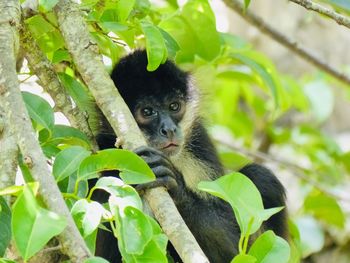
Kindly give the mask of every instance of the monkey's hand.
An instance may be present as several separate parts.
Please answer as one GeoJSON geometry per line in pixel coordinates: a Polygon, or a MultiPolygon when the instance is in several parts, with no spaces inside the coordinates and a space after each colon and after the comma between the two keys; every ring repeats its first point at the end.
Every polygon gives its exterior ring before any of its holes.
{"type": "Polygon", "coordinates": [[[138,185],[134,188],[141,194],[147,189],[154,188],[162,186],[166,188],[173,197],[178,196],[184,188],[184,182],[181,173],[176,169],[167,156],[165,156],[162,152],[151,147],[142,146],[142,147],[136,149],[135,153],[145,160],[145,161],[150,167],[154,173],[156,177],[155,181],[143,184],[138,185]]]}

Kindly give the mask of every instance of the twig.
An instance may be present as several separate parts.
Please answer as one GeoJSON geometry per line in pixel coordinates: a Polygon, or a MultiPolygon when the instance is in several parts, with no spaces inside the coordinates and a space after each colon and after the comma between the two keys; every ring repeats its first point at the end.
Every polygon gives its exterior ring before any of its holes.
{"type": "Polygon", "coordinates": [[[248,9],[249,10],[245,10],[242,4],[237,0],[223,0],[225,4],[236,12],[244,19],[251,24],[258,28],[260,31],[286,47],[303,59],[331,75],[337,79],[349,85],[350,85],[350,76],[347,75],[339,71],[335,68],[314,54],[309,50],[303,46],[297,43],[297,41],[283,34],[277,30],[266,23],[265,23],[263,19],[248,9]]]}
{"type": "Polygon", "coordinates": [[[20,23],[20,6],[18,0],[0,0],[0,62],[0,104],[5,108],[5,116],[9,119],[10,129],[15,134],[17,143],[26,161],[30,164],[29,168],[34,179],[40,183],[39,190],[43,200],[50,210],[54,211],[63,216],[67,219],[67,226],[59,237],[62,245],[73,262],[82,262],[90,256],[90,252],[81,236],[65,203],[53,176],[52,176],[46,163],[46,159],[43,154],[34,132],[29,116],[24,104],[19,87],[16,70],[16,60],[15,56],[18,45],[18,30],[20,23]]]}
{"type": "Polygon", "coordinates": [[[337,199],[346,201],[350,203],[350,199],[346,197],[346,193],[341,195],[330,190],[324,185],[320,183],[305,174],[309,171],[308,169],[295,164],[289,161],[273,156],[269,154],[258,151],[251,151],[245,148],[240,147],[222,138],[216,137],[215,141],[221,144],[226,146],[235,151],[242,153],[255,159],[274,162],[286,167],[290,170],[294,171],[293,175],[294,175],[307,182],[313,186],[320,191],[324,193],[337,199]]]}
{"type": "MultiPolygon", "coordinates": [[[[81,15],[77,5],[71,1],[67,0],[60,0],[54,9],[54,11],[58,19],[60,29],[65,40],[67,48],[71,54],[79,72],[95,98],[96,102],[108,120],[116,134],[124,142],[123,147],[131,150],[147,144],[126,104],[115,87],[102,62],[96,44],[91,40],[87,25],[81,15]]],[[[160,224],[184,262],[189,262],[203,263],[208,261],[198,244],[181,217],[174,203],[169,195],[164,188],[156,188],[149,191],[144,195],[160,224]]]]}
{"type": "Polygon", "coordinates": [[[350,18],[347,17],[336,12],[310,0],[288,0],[290,1],[300,5],[309,10],[315,11],[332,19],[337,23],[346,27],[350,29],[350,18]]]}

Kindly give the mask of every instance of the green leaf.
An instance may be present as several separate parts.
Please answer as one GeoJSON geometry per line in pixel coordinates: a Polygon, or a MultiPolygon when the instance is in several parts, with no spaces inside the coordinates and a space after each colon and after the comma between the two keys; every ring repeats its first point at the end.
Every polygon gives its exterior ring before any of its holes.
{"type": "Polygon", "coordinates": [[[33,32],[34,36],[38,39],[40,37],[44,34],[55,30],[54,26],[52,25],[47,21],[40,15],[35,15],[25,20],[25,23],[29,25],[28,26],[31,32],[33,32]]]}
{"type": "Polygon", "coordinates": [[[289,259],[290,255],[290,249],[288,243],[282,238],[277,236],[270,230],[265,232],[257,238],[249,250],[248,254],[255,257],[257,259],[256,263],[287,263],[289,259]]]}
{"type": "Polygon", "coordinates": [[[250,159],[243,155],[237,152],[224,152],[220,153],[220,158],[225,167],[227,167],[231,169],[232,170],[237,171],[239,170],[248,164],[252,162],[250,159]]]}
{"type": "Polygon", "coordinates": [[[92,120],[98,119],[96,115],[96,104],[94,100],[87,87],[77,80],[71,76],[65,73],[59,73],[58,75],[60,80],[64,86],[67,90],[69,94],[77,105],[80,110],[87,113],[88,114],[89,124],[91,119],[92,120]]]}
{"type": "Polygon", "coordinates": [[[118,200],[117,200],[115,196],[111,196],[109,200],[110,209],[115,219],[118,226],[118,234],[119,248],[126,262],[149,262],[150,258],[154,262],[167,262],[166,251],[167,238],[164,234],[160,233],[160,229],[153,219],[142,213],[142,211],[132,206],[127,206],[118,200]]]}
{"type": "Polygon", "coordinates": [[[85,199],[81,199],[76,202],[73,206],[71,210],[71,212],[78,226],[81,226],[84,238],[88,236],[94,232],[98,227],[101,221],[102,216],[106,211],[100,203],[94,201],[90,202],[89,202],[85,199]]]}
{"type": "Polygon", "coordinates": [[[74,128],[69,126],[58,124],[60,125],[55,125],[53,128],[53,135],[52,133],[53,140],[71,140],[75,139],[77,141],[81,141],[81,144],[86,145],[88,146],[90,142],[89,141],[88,137],[83,133],[77,129],[74,128]]]}
{"type": "Polygon", "coordinates": [[[68,51],[63,49],[58,49],[60,50],[56,50],[53,54],[51,60],[53,64],[60,63],[58,62],[66,61],[70,62],[72,60],[70,55],[68,51]]]}
{"type": "Polygon", "coordinates": [[[130,28],[126,25],[122,24],[118,22],[110,21],[106,21],[108,22],[102,22],[98,23],[103,30],[107,32],[113,32],[118,34],[121,31],[125,31],[129,29],[130,28]]]}
{"type": "Polygon", "coordinates": [[[246,255],[240,254],[236,256],[235,256],[233,260],[232,259],[231,263],[253,263],[257,262],[257,259],[254,257],[250,255],[246,255]]]}
{"type": "Polygon", "coordinates": [[[300,241],[302,253],[302,257],[304,258],[314,253],[319,251],[323,248],[325,241],[325,235],[321,227],[317,221],[313,218],[309,216],[305,216],[295,220],[295,222],[298,227],[298,228],[300,235],[300,241]]]}
{"type": "Polygon", "coordinates": [[[340,228],[344,228],[346,219],[344,214],[336,199],[330,196],[324,195],[323,193],[316,191],[312,191],[307,197],[304,202],[305,211],[310,213],[319,219],[329,224],[334,225],[340,228]]]}
{"type": "Polygon", "coordinates": [[[220,177],[216,181],[204,182],[200,182],[198,186],[199,189],[219,197],[230,203],[230,204],[234,211],[236,218],[241,230],[244,235],[255,233],[260,227],[263,221],[267,220],[269,217],[278,212],[284,208],[278,208],[264,209],[263,203],[259,191],[251,180],[241,173],[234,173],[220,177]],[[251,226],[249,222],[253,222],[251,226]]]}
{"type": "Polygon", "coordinates": [[[107,149],[99,152],[86,158],[81,164],[78,171],[78,178],[82,179],[89,178],[93,175],[99,172],[107,170],[119,170],[120,172],[119,176],[122,178],[125,183],[130,184],[139,184],[149,182],[155,179],[155,176],[152,171],[142,158],[132,152],[126,150],[116,149],[107,149]]]}
{"type": "Polygon", "coordinates": [[[113,177],[103,177],[99,178],[94,187],[95,188],[104,190],[114,196],[114,201],[117,206],[123,211],[123,209],[127,206],[131,206],[136,208],[140,210],[142,210],[142,202],[138,194],[134,188],[126,184],[121,180],[119,178],[113,177]]]}
{"type": "Polygon", "coordinates": [[[64,47],[64,40],[62,36],[58,30],[53,30],[55,31],[51,31],[44,34],[38,38],[37,42],[40,48],[41,49],[46,53],[53,52],[59,49],[65,48],[64,47]]]}
{"type": "Polygon", "coordinates": [[[11,211],[5,200],[1,195],[0,198],[0,230],[1,228],[0,235],[0,257],[4,256],[6,250],[11,240],[11,211]]]}
{"type": "Polygon", "coordinates": [[[180,49],[179,45],[178,44],[174,38],[167,32],[161,28],[159,27],[158,27],[165,41],[165,44],[167,48],[168,52],[168,57],[169,57],[173,59],[175,58],[176,54],[180,49]]]}
{"type": "Polygon", "coordinates": [[[148,61],[147,70],[149,71],[153,71],[157,69],[161,63],[162,63],[166,60],[167,56],[167,50],[164,39],[159,29],[150,22],[146,20],[142,20],[140,23],[141,27],[146,39],[146,48],[148,61]]]}
{"type": "Polygon", "coordinates": [[[63,150],[56,156],[55,161],[53,165],[53,174],[56,179],[56,181],[60,181],[64,179],[74,173],[78,168],[83,159],[84,159],[91,154],[91,153],[84,148],[79,146],[73,146],[63,150]]]}
{"type": "Polygon", "coordinates": [[[118,15],[119,21],[126,21],[129,16],[135,4],[135,0],[118,0],[116,4],[116,8],[118,12],[118,15]]]}
{"type": "Polygon", "coordinates": [[[220,36],[216,29],[215,16],[207,0],[203,0],[197,1],[192,0],[187,2],[183,7],[181,15],[188,25],[192,30],[191,35],[192,33],[197,40],[193,45],[195,44],[195,48],[196,54],[209,61],[213,60],[219,54],[221,46],[220,45],[220,36]]]}
{"type": "Polygon", "coordinates": [[[12,230],[15,243],[18,251],[25,261],[27,260],[46,245],[45,244],[53,237],[61,233],[66,225],[66,219],[53,212],[47,210],[40,207],[37,203],[34,196],[29,187],[24,187],[23,192],[17,199],[13,206],[12,225],[12,230]]]}
{"type": "MultiPolygon", "coordinates": [[[[18,196],[21,192],[22,194],[23,188],[26,186],[20,185],[13,185],[6,188],[0,190],[0,196],[5,195],[11,195],[18,196]]],[[[37,182],[30,182],[26,184],[27,187],[31,187],[30,188],[34,194],[37,194],[39,187],[39,183],[37,182]]]]}
{"type": "Polygon", "coordinates": [[[130,206],[124,207],[124,216],[120,218],[122,222],[121,227],[121,237],[123,241],[126,252],[130,254],[142,254],[148,242],[152,239],[153,229],[151,224],[148,219],[146,215],[144,215],[141,211],[136,208],[130,206]]]}
{"type": "Polygon", "coordinates": [[[104,259],[105,258],[97,257],[92,257],[87,259],[83,262],[86,263],[110,263],[110,262],[104,259]]]}
{"type": "Polygon", "coordinates": [[[22,92],[22,96],[29,114],[30,118],[43,127],[51,132],[54,125],[54,114],[53,110],[48,102],[42,98],[38,96],[28,92],[22,92]]]}
{"type": "Polygon", "coordinates": [[[247,54],[232,54],[231,57],[239,61],[248,66],[260,76],[269,88],[274,99],[275,103],[276,107],[277,106],[279,105],[278,88],[276,81],[270,73],[265,66],[259,63],[250,57],[249,53],[245,53],[247,54]]]}
{"type": "Polygon", "coordinates": [[[52,10],[58,2],[58,0],[39,0],[39,10],[42,11],[47,12],[52,10]]]}
{"type": "Polygon", "coordinates": [[[91,32],[91,35],[93,38],[97,43],[99,47],[101,52],[105,55],[111,58],[112,62],[115,63],[119,58],[119,52],[118,45],[117,45],[112,41],[110,37],[106,36],[106,35],[99,32],[91,32]]]}
{"type": "Polygon", "coordinates": [[[196,49],[198,40],[192,31],[189,24],[185,20],[182,16],[178,15],[174,15],[169,18],[162,21],[159,26],[171,35],[179,45],[180,49],[176,56],[176,62],[192,62],[197,51],[196,49]]]}

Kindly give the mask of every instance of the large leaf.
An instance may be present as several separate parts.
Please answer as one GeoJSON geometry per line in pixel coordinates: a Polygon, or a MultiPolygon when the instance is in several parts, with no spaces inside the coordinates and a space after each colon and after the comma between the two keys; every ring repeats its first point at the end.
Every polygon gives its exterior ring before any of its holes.
{"type": "Polygon", "coordinates": [[[197,42],[195,48],[198,55],[207,60],[210,61],[218,55],[220,51],[220,38],[219,34],[216,29],[215,16],[207,0],[189,0],[184,6],[181,13],[182,16],[185,20],[192,30],[192,34],[197,38],[197,42]]]}
{"type": "Polygon", "coordinates": [[[94,232],[98,227],[100,223],[102,216],[106,211],[100,203],[94,201],[90,202],[89,202],[85,199],[81,199],[76,202],[73,206],[71,210],[71,212],[78,226],[80,226],[82,230],[83,236],[84,237],[86,237],[94,232]]]}
{"type": "Polygon", "coordinates": [[[180,49],[179,45],[178,44],[174,38],[167,32],[161,28],[158,27],[165,41],[165,44],[167,48],[168,52],[168,56],[169,58],[174,59],[176,54],[180,49]]]}
{"type": "Polygon", "coordinates": [[[253,244],[249,250],[249,255],[253,256],[257,259],[256,263],[287,263],[289,259],[290,255],[290,249],[288,244],[283,238],[276,236],[271,230],[265,232],[261,235],[258,238],[253,244]]]}
{"type": "Polygon", "coordinates": [[[149,71],[153,71],[157,69],[161,63],[162,63],[166,60],[167,56],[167,50],[164,39],[161,32],[160,31],[157,27],[150,22],[146,20],[142,20],[140,23],[141,27],[146,39],[146,48],[148,61],[147,70],[149,71]]]}
{"type": "Polygon", "coordinates": [[[320,192],[316,191],[310,193],[307,197],[304,202],[304,207],[306,211],[312,214],[317,218],[329,224],[334,225],[340,228],[344,228],[345,222],[345,216],[343,212],[336,199],[330,196],[327,196],[320,192]]]}
{"type": "Polygon", "coordinates": [[[134,188],[126,184],[118,178],[114,177],[102,177],[98,179],[94,188],[103,190],[109,193],[114,196],[114,201],[119,208],[123,211],[125,207],[130,206],[134,207],[142,211],[142,202],[138,194],[134,188]]]}
{"type": "Polygon", "coordinates": [[[66,225],[66,220],[62,217],[53,212],[52,212],[40,207],[37,203],[34,196],[29,187],[25,187],[22,194],[17,199],[13,206],[12,223],[12,230],[15,243],[18,251],[25,261],[27,260],[46,245],[45,244],[53,237],[61,233],[66,225]]]}
{"type": "Polygon", "coordinates": [[[89,144],[90,144],[88,137],[83,133],[77,129],[69,126],[63,125],[55,125],[53,129],[52,140],[51,138],[50,142],[58,144],[64,143],[72,145],[80,145],[86,147],[84,148],[89,148],[89,144]]]}
{"type": "Polygon", "coordinates": [[[1,195],[0,197],[0,230],[1,228],[0,235],[0,257],[4,256],[6,248],[7,248],[11,240],[11,211],[5,200],[1,195]]]}
{"type": "Polygon", "coordinates": [[[109,200],[110,210],[111,210],[118,227],[118,242],[120,251],[123,257],[126,262],[167,262],[166,249],[167,238],[164,234],[160,233],[160,228],[156,224],[153,219],[142,213],[138,208],[131,206],[126,206],[118,199],[112,195],[109,200]]]}
{"type": "Polygon", "coordinates": [[[198,49],[196,49],[198,40],[193,33],[191,28],[189,24],[185,20],[182,16],[178,15],[174,15],[169,18],[162,21],[159,26],[172,36],[180,47],[180,49],[176,56],[176,61],[181,62],[188,62],[193,61],[195,55],[198,49]]]}
{"type": "Polygon", "coordinates": [[[96,105],[92,96],[89,91],[87,87],[73,77],[65,73],[59,73],[58,75],[62,83],[67,90],[69,94],[80,109],[88,114],[89,121],[95,119],[96,117],[96,105]]]}
{"type": "Polygon", "coordinates": [[[221,198],[230,203],[230,204],[234,211],[236,218],[241,230],[244,235],[255,233],[260,227],[262,223],[274,214],[280,211],[283,208],[278,208],[264,209],[263,203],[259,191],[251,180],[241,173],[234,173],[220,177],[216,181],[206,182],[200,182],[198,186],[199,189],[210,193],[221,198]]]}
{"type": "Polygon", "coordinates": [[[25,23],[29,25],[28,26],[30,30],[34,35],[37,38],[41,37],[44,34],[55,30],[54,26],[44,19],[43,16],[39,15],[35,15],[25,20],[25,23]]]}
{"type": "Polygon", "coordinates": [[[81,164],[78,171],[78,178],[83,179],[89,178],[99,172],[107,170],[119,170],[120,172],[119,176],[122,178],[125,183],[130,184],[137,184],[149,182],[155,179],[155,176],[152,171],[142,158],[132,152],[126,150],[116,149],[107,149],[99,152],[86,158],[81,164]]]}
{"type": "Polygon", "coordinates": [[[231,57],[237,60],[251,68],[251,69],[259,75],[270,90],[275,102],[276,107],[277,106],[279,105],[278,88],[278,84],[275,77],[271,74],[271,70],[270,70],[264,65],[253,59],[251,56],[255,54],[250,52],[244,52],[246,53],[238,54],[232,54],[231,57]]]}
{"type": "Polygon", "coordinates": [[[153,228],[146,215],[136,208],[129,206],[124,209],[124,216],[121,217],[121,230],[120,228],[121,237],[124,243],[124,247],[127,253],[134,254],[142,254],[146,245],[152,238],[153,232],[153,228]]]}
{"type": "Polygon", "coordinates": [[[52,130],[54,123],[54,114],[53,110],[48,102],[42,98],[38,96],[28,92],[22,92],[22,96],[29,114],[30,118],[43,127],[48,130],[52,130]]]}
{"type": "Polygon", "coordinates": [[[116,4],[116,8],[118,12],[118,15],[119,21],[125,21],[129,16],[135,4],[135,0],[118,0],[116,4]]]}
{"type": "Polygon", "coordinates": [[[91,153],[84,148],[79,146],[73,146],[67,148],[63,150],[56,156],[55,161],[53,167],[53,174],[56,179],[56,181],[60,181],[64,179],[74,173],[78,168],[83,159],[84,159],[91,154],[91,153]]]}

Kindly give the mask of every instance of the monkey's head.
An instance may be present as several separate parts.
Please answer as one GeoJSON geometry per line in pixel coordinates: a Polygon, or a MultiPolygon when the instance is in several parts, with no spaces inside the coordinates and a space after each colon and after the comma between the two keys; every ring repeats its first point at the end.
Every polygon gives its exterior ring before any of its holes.
{"type": "Polygon", "coordinates": [[[173,155],[179,152],[182,148],[187,135],[187,131],[190,127],[195,117],[193,107],[196,102],[195,96],[196,91],[189,83],[189,78],[188,74],[181,70],[172,62],[168,60],[156,70],[152,72],[147,71],[147,58],[146,51],[139,50],[121,59],[114,69],[111,76],[121,95],[124,99],[132,113],[138,125],[145,136],[150,146],[160,150],[167,155],[173,155]]]}

